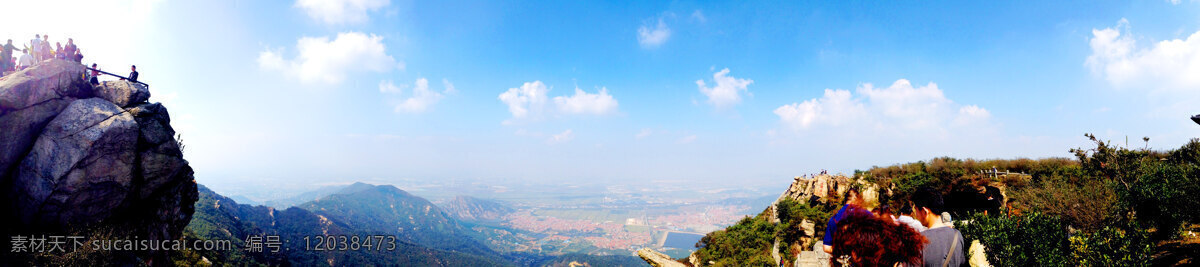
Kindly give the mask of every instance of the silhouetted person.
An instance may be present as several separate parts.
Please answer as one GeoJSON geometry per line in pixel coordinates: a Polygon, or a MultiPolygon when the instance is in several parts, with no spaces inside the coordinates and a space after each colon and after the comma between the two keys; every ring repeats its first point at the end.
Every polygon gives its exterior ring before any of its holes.
{"type": "Polygon", "coordinates": [[[12,63],[12,56],[13,50],[17,48],[12,44],[12,40],[8,39],[6,44],[0,47],[0,61],[3,61],[0,64],[0,73],[5,71],[9,71],[15,69],[12,63]]]}
{"type": "Polygon", "coordinates": [[[986,183],[982,183],[976,186],[977,194],[977,203],[976,212],[983,212],[988,215],[994,216],[1000,214],[1000,209],[1004,202],[1004,197],[998,188],[991,186],[986,183]]]}
{"type": "Polygon", "coordinates": [[[137,72],[136,65],[132,65],[131,67],[131,71],[132,71],[129,76],[129,80],[132,82],[137,82],[139,73],[137,72]]]}
{"type": "Polygon", "coordinates": [[[67,43],[64,47],[63,52],[64,54],[62,58],[71,60],[75,59],[77,54],[78,50],[77,46],[73,43],[73,38],[68,38],[68,42],[67,43]]]}

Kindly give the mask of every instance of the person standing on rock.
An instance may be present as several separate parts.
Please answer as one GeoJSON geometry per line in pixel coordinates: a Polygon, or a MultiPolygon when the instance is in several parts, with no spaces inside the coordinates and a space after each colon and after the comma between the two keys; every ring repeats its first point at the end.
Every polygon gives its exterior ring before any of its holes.
{"type": "Polygon", "coordinates": [[[93,63],[91,67],[91,76],[89,80],[89,82],[93,85],[98,85],[99,83],[98,79],[99,73],[99,69],[97,64],[93,63]]]}
{"type": "Polygon", "coordinates": [[[51,46],[50,47],[48,34],[43,34],[42,37],[43,40],[40,43],[40,44],[42,48],[42,55],[40,61],[51,59],[53,55],[53,49],[51,46]]]}
{"type": "Polygon", "coordinates": [[[73,38],[68,38],[68,42],[64,47],[64,59],[73,59],[77,53],[77,47],[73,42],[73,38]]]}
{"type": "Polygon", "coordinates": [[[35,61],[33,55],[30,53],[29,48],[27,48],[23,50],[24,54],[19,58],[18,63],[18,70],[22,70],[31,66],[35,61]]]}
{"type": "Polygon", "coordinates": [[[874,216],[870,211],[864,208],[865,201],[858,189],[851,187],[845,194],[843,199],[845,204],[828,222],[822,242],[824,243],[823,250],[827,253],[832,253],[834,250],[834,238],[838,231],[837,225],[840,220],[849,216],[863,215],[868,216],[874,216]]]}
{"type": "Polygon", "coordinates": [[[0,73],[14,70],[15,66],[13,66],[12,61],[12,56],[13,50],[17,48],[12,44],[12,40],[8,39],[6,44],[0,47],[0,65],[0,73]]]}
{"type": "Polygon", "coordinates": [[[929,267],[966,266],[967,263],[963,248],[969,245],[964,242],[961,233],[943,220],[943,213],[944,203],[940,193],[928,187],[922,187],[915,192],[911,200],[915,216],[928,229],[921,232],[929,242],[923,249],[924,266],[929,267]]]}
{"type": "Polygon", "coordinates": [[[139,73],[137,72],[136,65],[132,65],[131,67],[131,71],[132,71],[129,76],[129,80],[132,82],[138,82],[138,77],[139,73]]]}
{"type": "Polygon", "coordinates": [[[58,47],[54,50],[54,54],[53,58],[58,59],[65,59],[65,55],[63,47],[61,43],[62,42],[56,42],[56,47],[58,47]]]}
{"type": "MultiPolygon", "coordinates": [[[[31,41],[30,45],[31,45],[27,50],[32,48],[32,52],[35,57],[34,60],[39,60],[42,55],[41,35],[39,34],[35,34],[35,38],[31,41]]],[[[27,54],[30,51],[26,51],[27,54]]]]}

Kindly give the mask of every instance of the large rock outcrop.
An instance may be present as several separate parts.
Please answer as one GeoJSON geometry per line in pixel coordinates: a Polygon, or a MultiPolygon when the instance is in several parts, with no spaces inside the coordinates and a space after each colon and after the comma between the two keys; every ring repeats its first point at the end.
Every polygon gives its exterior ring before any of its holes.
{"type": "Polygon", "coordinates": [[[0,185],[7,184],[15,167],[25,156],[48,123],[69,104],[77,99],[91,97],[91,86],[82,80],[84,66],[66,61],[49,61],[26,70],[14,73],[0,79],[0,131],[4,131],[0,136],[0,185]]]}
{"type": "Polygon", "coordinates": [[[147,85],[142,83],[123,81],[106,81],[94,87],[95,95],[121,107],[127,107],[131,105],[147,101],[150,97],[150,93],[147,85]]]}
{"type": "Polygon", "coordinates": [[[864,200],[868,203],[878,203],[879,197],[879,188],[875,184],[867,182],[861,179],[857,179],[839,174],[837,175],[822,174],[809,177],[795,177],[793,183],[783,195],[781,195],[780,200],[787,198],[803,202],[818,201],[831,204],[841,204],[835,202],[842,201],[843,195],[852,187],[858,187],[863,196],[864,200]]]}
{"type": "Polygon", "coordinates": [[[111,212],[124,203],[132,186],[135,151],[138,136],[137,125],[132,116],[112,103],[98,98],[90,98],[74,101],[48,124],[22,162],[13,180],[12,194],[16,197],[21,224],[58,227],[90,223],[96,218],[111,212]]]}
{"type": "Polygon", "coordinates": [[[83,65],[71,61],[49,60],[0,79],[0,186],[2,213],[13,219],[1,221],[2,234],[78,232],[101,226],[118,236],[136,236],[141,239],[177,239],[190,220],[198,194],[192,172],[176,140],[166,108],[156,103],[147,103],[149,91],[145,84],[113,81],[94,87],[87,82],[83,65]]]}

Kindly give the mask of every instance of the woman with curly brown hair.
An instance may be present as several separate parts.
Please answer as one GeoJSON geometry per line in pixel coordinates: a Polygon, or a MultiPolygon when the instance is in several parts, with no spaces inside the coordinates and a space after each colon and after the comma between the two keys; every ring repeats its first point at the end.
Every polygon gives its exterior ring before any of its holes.
{"type": "Polygon", "coordinates": [[[845,218],[837,223],[837,231],[833,238],[834,242],[833,251],[831,259],[833,266],[843,266],[843,264],[859,267],[888,266],[921,266],[923,262],[922,257],[922,250],[926,241],[925,237],[911,228],[879,217],[862,214],[857,214],[845,218]]]}

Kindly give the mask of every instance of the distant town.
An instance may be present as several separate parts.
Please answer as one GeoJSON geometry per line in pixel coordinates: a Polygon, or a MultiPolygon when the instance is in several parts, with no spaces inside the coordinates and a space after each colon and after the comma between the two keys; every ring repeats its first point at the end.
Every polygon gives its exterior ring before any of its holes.
{"type": "MultiPolygon", "coordinates": [[[[495,247],[509,249],[517,252],[554,253],[584,253],[600,255],[633,255],[637,249],[648,247],[655,248],[674,255],[686,255],[692,251],[696,242],[706,233],[726,227],[749,215],[757,214],[774,200],[791,179],[781,179],[781,185],[754,185],[731,189],[711,189],[702,184],[692,184],[681,182],[656,182],[654,187],[608,186],[581,184],[546,185],[542,184],[515,184],[491,185],[480,182],[451,180],[433,184],[428,181],[399,180],[393,184],[414,194],[436,202],[462,195],[497,201],[516,210],[486,224],[508,238],[493,240],[495,247]]],[[[253,203],[288,196],[276,191],[260,196],[251,190],[225,189],[242,201],[253,203]]]]}

